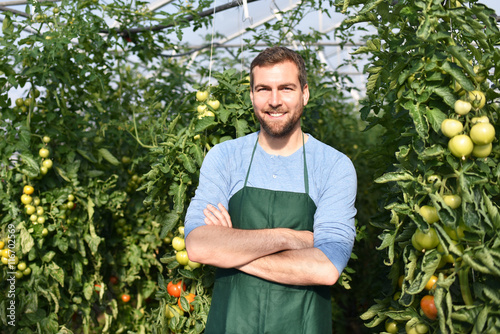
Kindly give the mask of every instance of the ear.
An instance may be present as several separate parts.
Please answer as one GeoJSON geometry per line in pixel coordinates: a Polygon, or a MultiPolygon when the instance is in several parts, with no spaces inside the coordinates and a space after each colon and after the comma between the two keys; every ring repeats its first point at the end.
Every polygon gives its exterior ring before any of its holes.
{"type": "Polygon", "coordinates": [[[250,89],[250,98],[253,106],[253,96],[254,98],[253,93],[253,89],[250,89]]]}
{"type": "Polygon", "coordinates": [[[303,93],[302,91],[303,97],[303,104],[304,106],[307,105],[310,95],[309,88],[308,90],[308,85],[306,84],[303,89],[303,93]]]}

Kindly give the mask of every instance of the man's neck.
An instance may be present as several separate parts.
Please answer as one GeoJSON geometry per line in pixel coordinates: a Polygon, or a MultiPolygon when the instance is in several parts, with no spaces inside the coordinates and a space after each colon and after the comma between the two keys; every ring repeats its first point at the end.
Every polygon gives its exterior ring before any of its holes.
{"type": "MultiPolygon", "coordinates": [[[[299,127],[287,136],[278,138],[270,136],[266,132],[261,129],[259,136],[259,144],[268,154],[286,156],[292,155],[294,153],[303,145],[302,132],[301,128],[299,127]]],[[[304,144],[307,140],[308,136],[304,134],[304,144]]]]}

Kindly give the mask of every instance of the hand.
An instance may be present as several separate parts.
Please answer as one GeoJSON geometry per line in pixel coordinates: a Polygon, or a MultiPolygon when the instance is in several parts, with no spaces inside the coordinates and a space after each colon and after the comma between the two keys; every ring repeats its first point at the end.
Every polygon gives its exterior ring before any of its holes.
{"type": "Polygon", "coordinates": [[[207,207],[203,211],[205,217],[204,222],[208,225],[222,226],[232,228],[232,224],[230,216],[228,212],[224,206],[220,202],[217,209],[214,205],[208,204],[207,207]]]}

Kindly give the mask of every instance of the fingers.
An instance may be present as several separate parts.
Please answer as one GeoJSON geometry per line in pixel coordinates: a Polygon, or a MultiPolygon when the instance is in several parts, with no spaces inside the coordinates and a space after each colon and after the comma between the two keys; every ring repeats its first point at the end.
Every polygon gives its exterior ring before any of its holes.
{"type": "Polygon", "coordinates": [[[214,206],[209,204],[206,209],[202,210],[205,216],[205,220],[204,220],[207,225],[215,225],[228,227],[232,227],[232,223],[229,214],[222,204],[219,203],[217,208],[214,206]]]}
{"type": "Polygon", "coordinates": [[[220,203],[219,202],[218,207],[219,209],[222,214],[225,218],[226,222],[228,223],[228,227],[232,227],[232,223],[231,218],[228,212],[224,206],[220,203]]]}

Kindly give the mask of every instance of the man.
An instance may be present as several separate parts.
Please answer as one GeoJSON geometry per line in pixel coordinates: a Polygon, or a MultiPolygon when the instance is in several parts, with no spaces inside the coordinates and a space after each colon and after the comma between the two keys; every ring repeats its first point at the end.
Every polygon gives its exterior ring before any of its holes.
{"type": "Polygon", "coordinates": [[[217,145],[208,152],[201,169],[199,185],[189,207],[185,221],[186,247],[190,260],[218,267],[210,311],[205,334],[238,333],[246,334],[289,333],[323,334],[332,332],[330,289],[346,266],[352,250],[355,235],[354,220],[355,215],[356,175],[351,161],[343,154],[302,132],[300,118],[309,98],[309,92],[304,61],[296,52],[283,47],[272,47],[261,52],[252,62],[250,75],[251,97],[255,114],[261,125],[258,132],[217,145]]]}

